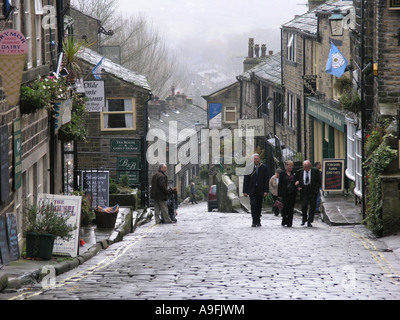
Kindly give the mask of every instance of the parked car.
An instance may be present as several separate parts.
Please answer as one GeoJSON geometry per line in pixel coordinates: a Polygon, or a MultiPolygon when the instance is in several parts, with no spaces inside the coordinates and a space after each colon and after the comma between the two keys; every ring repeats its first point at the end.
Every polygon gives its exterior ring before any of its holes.
{"type": "Polygon", "coordinates": [[[214,209],[218,209],[217,196],[217,186],[215,185],[211,185],[210,188],[208,195],[207,206],[208,204],[208,211],[210,212],[214,209]]]}

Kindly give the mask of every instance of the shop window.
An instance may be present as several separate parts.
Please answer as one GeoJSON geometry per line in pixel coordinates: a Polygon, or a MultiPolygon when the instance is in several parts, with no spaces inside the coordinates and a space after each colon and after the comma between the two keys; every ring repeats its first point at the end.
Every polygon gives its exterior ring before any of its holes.
{"type": "Polygon", "coordinates": [[[105,111],[102,112],[101,117],[101,127],[103,131],[136,130],[136,102],[134,98],[127,99],[107,99],[105,111]]]}

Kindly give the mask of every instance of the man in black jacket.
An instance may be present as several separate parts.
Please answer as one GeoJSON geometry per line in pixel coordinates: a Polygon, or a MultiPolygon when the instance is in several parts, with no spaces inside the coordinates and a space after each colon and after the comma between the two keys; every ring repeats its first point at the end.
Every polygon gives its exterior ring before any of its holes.
{"type": "Polygon", "coordinates": [[[251,174],[244,176],[243,189],[243,194],[245,197],[250,196],[251,211],[252,217],[252,227],[261,227],[261,211],[263,198],[268,194],[269,190],[269,184],[268,169],[264,164],[260,164],[260,157],[258,154],[254,154],[253,157],[254,165],[254,169],[251,174]]]}
{"type": "Polygon", "coordinates": [[[314,219],[316,207],[316,202],[317,196],[322,184],[321,177],[319,170],[315,168],[311,168],[311,163],[309,160],[305,160],[303,164],[303,169],[298,170],[296,176],[296,185],[300,191],[300,197],[302,209],[302,226],[307,222],[307,227],[312,227],[312,223],[314,219]],[[307,216],[308,207],[310,209],[307,216]]]}
{"type": "Polygon", "coordinates": [[[170,217],[168,211],[167,203],[168,195],[168,180],[165,174],[167,170],[166,164],[161,164],[157,173],[154,174],[152,178],[151,187],[150,197],[154,200],[154,208],[155,220],[156,224],[161,223],[160,215],[162,216],[164,223],[171,223],[173,222],[170,217]]]}

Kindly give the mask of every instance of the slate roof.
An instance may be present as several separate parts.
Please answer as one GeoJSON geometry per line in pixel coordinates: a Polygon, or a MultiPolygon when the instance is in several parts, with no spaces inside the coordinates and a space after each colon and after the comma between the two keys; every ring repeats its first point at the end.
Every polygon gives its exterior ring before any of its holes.
{"type": "MultiPolygon", "coordinates": [[[[161,114],[159,119],[152,113],[154,112],[149,111],[149,118],[150,130],[155,128],[160,129],[166,134],[167,142],[169,135],[169,121],[176,121],[178,133],[184,129],[191,129],[196,130],[195,125],[197,121],[205,127],[207,126],[207,111],[200,107],[195,105],[190,104],[186,104],[185,107],[174,109],[168,106],[169,105],[165,106],[165,110],[161,114]]],[[[150,110],[158,107],[162,108],[161,106],[155,105],[149,105],[150,110]]]]}
{"type": "MultiPolygon", "coordinates": [[[[140,74],[122,66],[114,62],[107,58],[104,58],[101,68],[106,72],[118,78],[150,91],[151,89],[146,77],[146,76],[140,74]]],[[[94,66],[103,58],[103,56],[94,51],[87,48],[82,48],[78,53],[78,57],[94,66]]]]}
{"type": "Polygon", "coordinates": [[[277,85],[281,85],[281,53],[279,52],[275,54],[266,58],[266,60],[260,63],[246,72],[242,73],[239,77],[241,79],[250,81],[253,72],[256,77],[260,79],[267,80],[277,85]]]}
{"type": "Polygon", "coordinates": [[[318,32],[318,14],[324,14],[331,15],[336,7],[340,8],[343,15],[349,9],[353,8],[353,1],[337,0],[330,0],[319,6],[313,10],[306,13],[298,16],[292,20],[282,25],[282,29],[294,29],[304,34],[311,36],[316,37],[318,32]]]}
{"type": "Polygon", "coordinates": [[[318,20],[314,10],[313,10],[297,17],[294,19],[282,25],[282,28],[287,29],[296,29],[296,30],[308,35],[315,36],[317,35],[318,27],[318,20]]]}

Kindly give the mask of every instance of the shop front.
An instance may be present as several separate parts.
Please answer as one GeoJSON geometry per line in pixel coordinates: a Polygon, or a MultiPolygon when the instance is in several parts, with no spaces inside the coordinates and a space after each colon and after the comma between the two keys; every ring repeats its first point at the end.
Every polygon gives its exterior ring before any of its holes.
{"type": "Polygon", "coordinates": [[[339,110],[333,107],[327,103],[321,102],[313,98],[306,98],[306,107],[307,113],[310,117],[310,127],[311,135],[310,135],[312,150],[312,160],[314,164],[316,161],[322,162],[323,159],[346,159],[346,126],[345,115],[339,110]]]}

